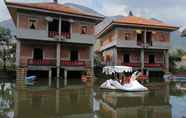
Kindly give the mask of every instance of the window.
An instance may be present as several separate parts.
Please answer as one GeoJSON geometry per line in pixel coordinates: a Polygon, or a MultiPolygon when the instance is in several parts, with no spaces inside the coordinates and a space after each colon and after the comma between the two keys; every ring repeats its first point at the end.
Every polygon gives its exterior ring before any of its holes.
{"type": "Polygon", "coordinates": [[[152,32],[147,32],[146,35],[147,44],[151,45],[152,47],[152,32]]]}
{"type": "Polygon", "coordinates": [[[130,63],[130,55],[128,54],[124,54],[123,58],[124,60],[123,59],[124,63],[130,63]]]}
{"type": "Polygon", "coordinates": [[[130,40],[130,33],[124,33],[124,36],[125,40],[130,40]]]}
{"type": "Polygon", "coordinates": [[[149,64],[155,64],[155,56],[153,55],[149,55],[149,64]]]}
{"type": "Polygon", "coordinates": [[[144,43],[144,32],[143,31],[139,33],[137,33],[137,44],[140,45],[144,43]]]}
{"type": "Polygon", "coordinates": [[[29,28],[32,29],[36,29],[36,27],[37,19],[35,18],[30,18],[29,21],[29,28]]]}
{"type": "Polygon", "coordinates": [[[78,61],[78,49],[72,49],[70,53],[70,60],[73,61],[78,61]]]}
{"type": "Polygon", "coordinates": [[[33,54],[33,59],[38,60],[42,60],[43,58],[43,50],[40,48],[35,48],[33,54]]]}
{"type": "Polygon", "coordinates": [[[61,28],[62,33],[70,33],[70,25],[71,27],[70,22],[64,21],[63,20],[61,24],[62,30],[61,28]]]}
{"type": "Polygon", "coordinates": [[[54,37],[59,35],[59,20],[57,19],[53,19],[53,21],[52,22],[48,22],[48,36],[50,37],[54,37]]]}
{"type": "Polygon", "coordinates": [[[70,39],[71,26],[70,22],[66,21],[62,21],[61,26],[62,27],[61,32],[63,34],[60,34],[64,37],[62,38],[69,39],[70,39]]]}
{"type": "Polygon", "coordinates": [[[87,34],[88,33],[88,29],[87,26],[81,26],[81,34],[87,34]]]}

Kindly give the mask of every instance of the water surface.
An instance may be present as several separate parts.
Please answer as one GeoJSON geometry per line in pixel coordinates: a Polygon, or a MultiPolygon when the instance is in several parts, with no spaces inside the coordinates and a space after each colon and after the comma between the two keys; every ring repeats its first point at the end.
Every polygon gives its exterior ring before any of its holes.
{"type": "Polygon", "coordinates": [[[115,91],[101,90],[97,87],[93,88],[82,85],[69,86],[65,88],[55,89],[57,88],[49,88],[46,86],[41,86],[29,87],[25,89],[16,89],[16,85],[15,82],[0,82],[0,118],[63,118],[186,118],[186,92],[182,91],[175,90],[174,87],[176,85],[165,85],[160,89],[147,92],[121,92],[115,91]]]}

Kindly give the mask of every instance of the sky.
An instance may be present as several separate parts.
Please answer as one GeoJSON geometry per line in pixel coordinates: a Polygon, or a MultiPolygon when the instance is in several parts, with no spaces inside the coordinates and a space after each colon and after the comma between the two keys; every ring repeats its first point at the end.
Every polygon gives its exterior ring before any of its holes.
{"type": "MultiPolygon", "coordinates": [[[[182,27],[186,27],[186,12],[185,10],[186,0],[57,0],[61,3],[74,3],[86,6],[95,10],[101,13],[106,16],[121,15],[128,15],[129,10],[131,10],[135,16],[139,16],[147,18],[155,18],[176,26],[182,27]]],[[[0,0],[0,21],[6,20],[10,18],[9,14],[3,0],[0,0]]],[[[53,0],[8,0],[6,1],[21,2],[50,2],[53,0]]]]}

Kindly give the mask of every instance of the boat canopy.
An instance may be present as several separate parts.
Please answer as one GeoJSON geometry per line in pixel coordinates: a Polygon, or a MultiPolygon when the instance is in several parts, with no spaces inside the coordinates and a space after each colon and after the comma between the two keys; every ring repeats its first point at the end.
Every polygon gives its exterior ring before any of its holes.
{"type": "Polygon", "coordinates": [[[132,72],[132,67],[126,66],[107,66],[103,68],[103,73],[107,74],[108,75],[112,75],[112,73],[119,73],[128,72],[132,72]]]}

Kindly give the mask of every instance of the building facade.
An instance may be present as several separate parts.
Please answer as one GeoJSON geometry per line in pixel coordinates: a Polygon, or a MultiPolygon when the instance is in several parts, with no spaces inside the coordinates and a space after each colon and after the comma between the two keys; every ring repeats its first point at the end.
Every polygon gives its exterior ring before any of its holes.
{"type": "Polygon", "coordinates": [[[48,72],[50,79],[53,74],[58,78],[62,75],[64,76],[65,84],[67,84],[67,75],[74,75],[68,73],[72,72],[80,72],[84,71],[93,67],[93,46],[96,40],[96,38],[94,34],[95,30],[95,25],[100,22],[104,18],[102,16],[93,14],[89,12],[82,11],[78,9],[54,2],[55,3],[17,3],[7,2],[7,6],[17,29],[16,37],[17,41],[16,56],[16,64],[17,68],[25,68],[29,71],[43,71],[48,72]]]}
{"type": "Polygon", "coordinates": [[[168,52],[170,45],[170,32],[174,31],[178,28],[164,23],[155,19],[147,19],[139,17],[133,16],[130,16],[126,17],[118,17],[105,19],[103,22],[97,25],[96,30],[97,38],[99,39],[100,43],[100,51],[102,55],[102,59],[105,65],[122,65],[131,66],[136,70],[147,70],[147,72],[151,72],[152,75],[154,71],[155,72],[164,71],[168,71],[169,67],[169,59],[168,52]]]}

